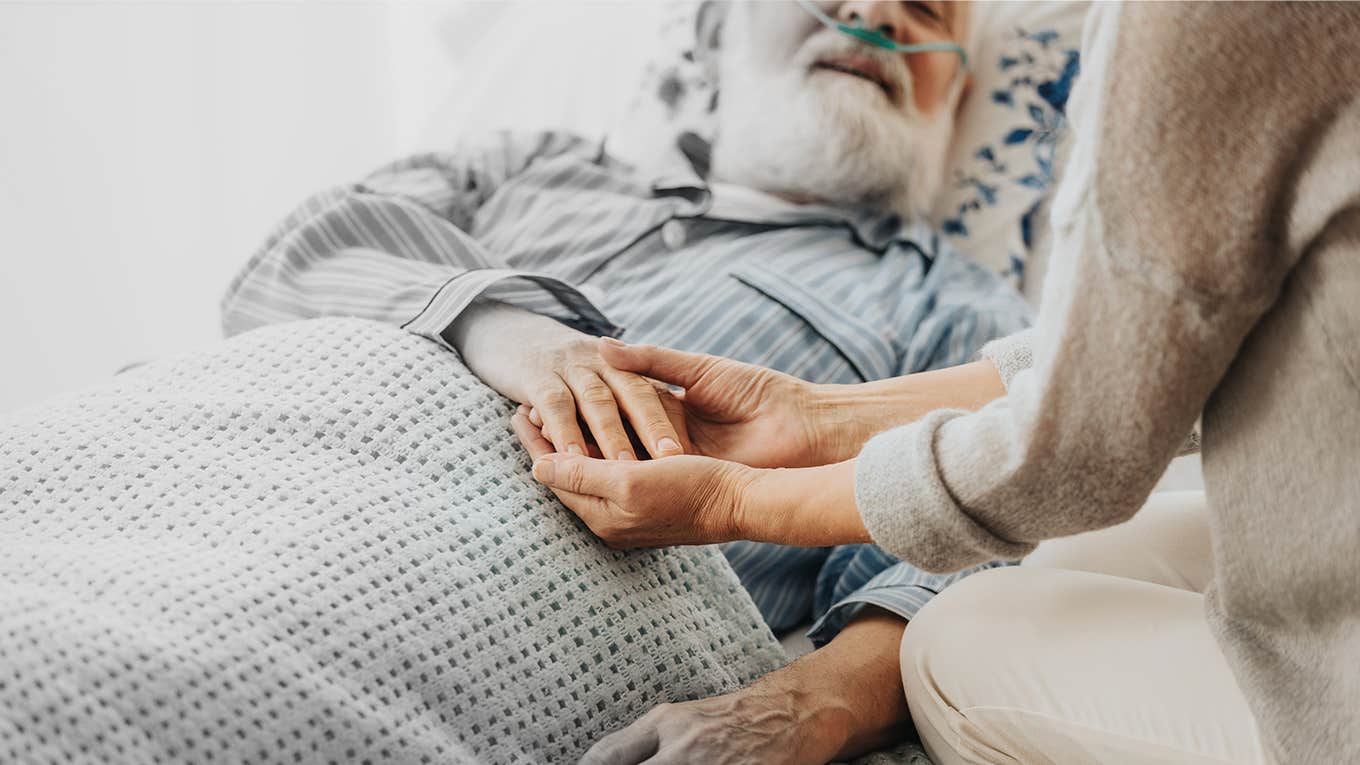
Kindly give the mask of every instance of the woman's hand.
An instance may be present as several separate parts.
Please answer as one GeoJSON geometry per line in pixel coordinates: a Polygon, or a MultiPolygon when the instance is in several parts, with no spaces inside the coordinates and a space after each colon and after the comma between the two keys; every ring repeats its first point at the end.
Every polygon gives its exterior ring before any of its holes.
{"type": "Polygon", "coordinates": [[[652,345],[630,345],[611,339],[599,340],[602,360],[620,370],[645,376],[683,389],[683,424],[698,454],[758,467],[795,467],[825,463],[823,444],[835,439],[831,423],[824,422],[816,402],[816,385],[767,368],[710,355],[689,353],[652,345]]]}
{"type": "Polygon", "coordinates": [[[854,461],[807,469],[759,469],[703,456],[682,455],[641,462],[604,460],[558,453],[528,417],[524,406],[511,418],[515,432],[534,460],[533,477],[546,485],[610,547],[620,548],[713,543],[742,539],[805,546],[847,544],[871,541],[854,502],[854,461]]]}
{"type": "MultiPolygon", "coordinates": [[[[697,454],[759,467],[792,467],[824,464],[854,455],[854,451],[834,447],[840,440],[834,410],[821,404],[816,385],[767,368],[709,355],[689,353],[651,345],[629,345],[604,337],[598,341],[600,358],[621,372],[642,375],[685,390],[666,406],[677,418],[672,422],[678,432],[686,432],[697,454]]],[[[530,420],[539,426],[546,425],[541,413],[531,407],[530,420]]]]}
{"type": "Polygon", "coordinates": [[[597,453],[608,459],[632,460],[644,455],[634,450],[624,420],[630,423],[646,453],[654,457],[682,454],[689,449],[681,403],[667,391],[634,372],[618,369],[602,360],[596,339],[553,320],[502,304],[484,303],[472,306],[452,328],[450,340],[470,369],[485,383],[512,400],[532,407],[556,451],[571,454],[597,453]]]}
{"type": "Polygon", "coordinates": [[[756,472],[743,465],[699,456],[683,455],[642,462],[611,462],[555,452],[553,446],[529,420],[525,406],[511,419],[515,432],[534,460],[533,477],[547,486],[610,547],[623,548],[716,543],[739,538],[744,493],[756,472]]]}
{"type": "Polygon", "coordinates": [[[676,428],[687,430],[697,453],[759,467],[802,467],[833,464],[854,458],[868,440],[879,432],[912,422],[939,408],[978,409],[1006,392],[995,366],[985,360],[948,368],[853,385],[814,384],[770,369],[714,356],[688,353],[651,345],[629,345],[607,338],[600,341],[600,356],[612,366],[683,388],[683,422],[676,420],[676,428]]]}

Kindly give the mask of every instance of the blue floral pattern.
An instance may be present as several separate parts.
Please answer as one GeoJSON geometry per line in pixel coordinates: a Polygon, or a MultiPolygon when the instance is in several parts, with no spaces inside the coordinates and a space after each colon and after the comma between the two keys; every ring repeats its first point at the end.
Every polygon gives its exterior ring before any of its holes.
{"type": "Polygon", "coordinates": [[[971,222],[999,204],[1004,195],[1020,194],[1031,201],[1021,221],[1018,240],[1007,247],[1007,262],[1002,273],[1018,284],[1023,276],[1033,215],[1054,181],[1054,164],[1058,135],[1063,125],[1066,101],[1079,70],[1079,57],[1076,49],[1063,47],[1059,33],[1053,30],[1028,31],[1018,27],[995,60],[1001,86],[990,89],[989,98],[994,110],[1001,109],[1008,119],[1005,127],[995,133],[998,139],[979,145],[962,165],[955,168],[951,181],[955,207],[939,219],[940,228],[967,252],[971,222]]]}
{"type": "MultiPolygon", "coordinates": [[[[1002,31],[973,68],[976,91],[968,97],[970,125],[946,172],[946,182],[931,219],[956,246],[1018,286],[1024,274],[1036,211],[1053,185],[1055,155],[1067,100],[1079,68],[1077,45],[1083,8],[1076,7],[1073,13],[1044,11],[1030,28],[1010,21],[997,24],[1002,31]]],[[[694,32],[699,3],[681,2],[667,8],[656,57],[643,75],[643,86],[631,110],[629,131],[618,137],[642,156],[671,149],[683,137],[707,140],[713,133],[712,114],[718,93],[696,61],[694,32]]]]}

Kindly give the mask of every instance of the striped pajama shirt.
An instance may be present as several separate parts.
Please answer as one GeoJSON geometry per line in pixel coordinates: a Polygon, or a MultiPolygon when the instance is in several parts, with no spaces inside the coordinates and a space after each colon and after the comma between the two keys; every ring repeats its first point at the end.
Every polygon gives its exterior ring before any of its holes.
{"type": "MultiPolygon", "coordinates": [[[[968,362],[980,345],[1028,326],[1032,314],[1016,290],[945,242],[929,223],[875,210],[789,204],[754,190],[706,182],[683,157],[649,172],[606,155],[603,145],[560,133],[523,134],[499,134],[448,153],[420,154],[388,165],[357,183],[327,190],[306,201],[276,229],[231,285],[223,303],[223,326],[228,335],[271,323],[321,316],[353,316],[393,323],[449,348],[445,332],[471,301],[490,298],[558,319],[583,331],[735,358],[821,383],[856,383],[968,362]]],[[[867,544],[813,549],[738,541],[724,546],[727,556],[776,634],[813,620],[813,641],[826,642],[862,607],[872,604],[910,619],[933,594],[976,569],[947,575],[927,574],[867,544]]]]}

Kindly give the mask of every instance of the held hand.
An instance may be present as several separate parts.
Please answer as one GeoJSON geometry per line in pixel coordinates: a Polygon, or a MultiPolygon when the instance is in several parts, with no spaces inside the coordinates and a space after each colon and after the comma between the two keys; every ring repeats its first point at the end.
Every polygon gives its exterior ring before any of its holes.
{"type": "Polygon", "coordinates": [[[754,479],[755,471],[745,466],[701,456],[683,455],[642,462],[603,460],[554,452],[554,447],[528,418],[524,407],[511,419],[515,432],[534,460],[533,477],[546,485],[611,548],[623,548],[715,543],[739,538],[745,489],[754,479]]]}
{"type": "Polygon", "coordinates": [[[628,345],[612,340],[600,340],[600,356],[612,366],[683,388],[683,422],[698,453],[758,467],[807,467],[832,464],[854,458],[873,435],[916,420],[939,408],[979,409],[1007,392],[995,366],[988,360],[866,383],[850,385],[815,384],[766,368],[722,358],[647,345],[628,345]]]}
{"type": "Polygon", "coordinates": [[[808,382],[767,368],[709,355],[689,353],[652,345],[629,345],[614,340],[600,341],[600,357],[617,369],[646,376],[683,389],[684,423],[697,453],[758,467],[800,466],[820,463],[818,445],[823,438],[812,415],[813,386],[808,382]]]}
{"type": "Polygon", "coordinates": [[[835,438],[835,427],[825,419],[811,383],[767,368],[710,355],[696,354],[650,345],[628,345],[611,339],[599,341],[600,356],[619,371],[643,375],[683,389],[683,424],[698,454],[758,467],[794,467],[821,464],[844,457],[826,455],[826,445],[835,438]]]}
{"type": "Polygon", "coordinates": [[[648,454],[658,457],[685,453],[689,442],[679,400],[638,374],[618,369],[604,362],[595,339],[551,319],[500,304],[475,305],[453,328],[451,340],[471,370],[488,385],[515,401],[532,406],[556,451],[571,454],[599,453],[608,459],[635,459],[640,455],[633,447],[623,421],[629,422],[648,454]],[[590,440],[582,430],[581,422],[587,426],[590,440]]]}

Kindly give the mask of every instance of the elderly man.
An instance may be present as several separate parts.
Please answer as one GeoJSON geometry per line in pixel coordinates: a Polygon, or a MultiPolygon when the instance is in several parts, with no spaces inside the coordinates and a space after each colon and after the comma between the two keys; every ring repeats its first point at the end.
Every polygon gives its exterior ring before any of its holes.
{"type": "MultiPolygon", "coordinates": [[[[287,219],[231,286],[222,310],[229,335],[277,321],[345,314],[394,323],[455,351],[487,386],[530,408],[555,450],[625,459],[695,452],[748,461],[755,450],[773,465],[831,463],[855,455],[863,441],[813,444],[810,433],[762,433],[674,423],[672,398],[646,378],[605,364],[592,335],[609,335],[741,359],[832,387],[964,363],[984,342],[1024,328],[1030,315],[1018,293],[942,241],[922,215],[940,186],[956,108],[966,84],[960,56],[948,51],[907,54],[877,49],[835,32],[792,3],[708,7],[701,16],[699,56],[722,86],[711,159],[694,152],[659,173],[640,170],[613,159],[598,145],[562,134],[496,137],[481,146],[399,160],[358,183],[318,194],[287,219]]],[[[779,633],[813,619],[812,639],[828,647],[738,693],[682,709],[709,762],[737,750],[759,761],[818,762],[871,749],[900,736],[906,717],[896,651],[905,622],[935,593],[964,574],[930,576],[868,545],[808,549],[741,542],[724,550],[771,628],[779,633]]],[[[966,7],[943,2],[845,3],[825,5],[828,13],[906,44],[964,39],[966,7]]],[[[863,423],[862,438],[910,418],[899,411],[896,418],[863,423]]],[[[830,387],[827,402],[808,402],[811,409],[836,413],[830,387]]]]}

